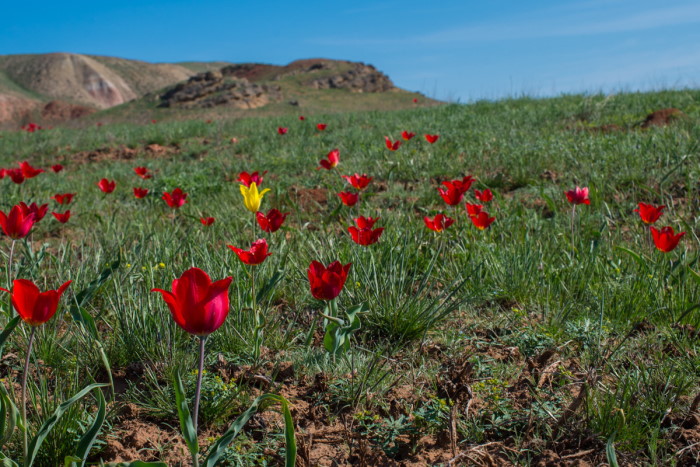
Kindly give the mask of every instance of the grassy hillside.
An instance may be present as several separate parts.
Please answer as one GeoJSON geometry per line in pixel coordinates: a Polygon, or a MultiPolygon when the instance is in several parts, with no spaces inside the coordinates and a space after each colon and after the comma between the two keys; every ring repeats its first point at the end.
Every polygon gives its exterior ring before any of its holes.
{"type": "MultiPolygon", "coordinates": [[[[309,89],[293,114],[269,117],[266,108],[251,110],[252,119],[228,113],[207,124],[203,118],[148,122],[138,115],[158,116],[158,110],[141,101],[105,111],[120,123],[77,129],[0,133],[0,167],[26,160],[39,167],[64,163],[63,173],[44,173],[19,185],[2,179],[2,211],[19,201],[49,203],[52,211],[72,210],[69,222],[62,225],[47,215],[27,241],[17,242],[12,274],[51,289],[72,278],[61,312],[38,330],[30,393],[41,407],[65,399],[94,380],[109,381],[98,348],[104,349],[117,392],[90,461],[163,460],[173,465],[188,459],[180,432],[171,378],[181,372],[191,402],[196,376],[197,342],[177,327],[155,288],[166,288],[189,267],[199,267],[216,279],[232,276],[231,311],[224,325],[208,338],[200,422],[200,443],[204,450],[262,392],[281,394],[291,402],[301,465],[448,465],[476,464],[513,465],[692,465],[700,460],[700,384],[700,227],[700,90],[513,100],[413,108],[408,94],[390,94],[404,110],[334,113],[335,107],[367,104],[375,96],[309,89]],[[324,313],[334,312],[310,293],[307,269],[311,261],[353,263],[338,302],[339,317],[353,305],[366,304],[347,353],[333,356],[324,348],[324,313]],[[274,208],[291,213],[280,231],[262,233],[244,207],[236,178],[240,171],[265,171],[262,212],[274,208]],[[653,246],[648,228],[634,211],[640,202],[667,206],[658,224],[686,233],[675,250],[664,254],[653,246]],[[384,232],[378,243],[364,248],[352,242],[347,229],[358,215],[377,217],[384,232]],[[485,231],[476,229],[465,212],[465,202],[476,203],[474,189],[494,191],[493,201],[481,203],[496,221],[485,231]],[[105,281],[81,307],[96,321],[96,335],[83,331],[69,305],[105,270],[105,281]],[[441,182],[473,175],[477,180],[458,207],[447,206],[437,192],[441,182]],[[227,244],[247,249],[256,238],[266,238],[272,255],[255,268],[242,264],[227,244]],[[366,174],[374,178],[353,208],[342,205],[336,193],[353,190],[339,175],[366,174]],[[669,107],[681,109],[686,115],[665,128],[638,129],[648,112],[669,107]],[[455,218],[455,224],[438,234],[427,229],[422,218],[439,213],[455,218]],[[572,208],[563,193],[577,186],[590,187],[590,204],[572,208]],[[260,358],[253,357],[255,307],[265,316],[260,358]],[[178,187],[188,193],[187,204],[174,211],[160,197],[178,187]],[[340,150],[340,163],[331,171],[316,168],[334,147],[340,150]],[[418,134],[392,153],[383,138],[400,139],[404,129],[418,134]],[[48,197],[65,192],[77,193],[73,205],[59,206],[48,197]],[[103,177],[117,181],[115,193],[103,194],[95,185],[103,177]],[[154,178],[143,181],[133,173],[136,166],[147,166],[154,178]],[[145,200],[133,197],[133,186],[151,190],[145,200]],[[203,227],[200,217],[215,216],[212,227],[203,227]],[[431,145],[422,135],[440,135],[431,145]]],[[[229,465],[283,465],[282,419],[267,411],[252,420],[224,454],[229,465]]],[[[40,465],[51,465],[73,452],[75,433],[82,433],[96,411],[95,401],[87,397],[62,419],[40,450],[40,465]]],[[[27,329],[22,325],[8,339],[0,368],[5,383],[17,380],[26,349],[27,329]]],[[[16,460],[21,452],[21,436],[16,431],[3,452],[16,460]]],[[[49,411],[31,409],[28,420],[35,430],[49,411]]],[[[1,303],[0,326],[5,328],[11,314],[6,300],[1,303]]],[[[11,241],[5,237],[0,247],[8,253],[11,241]]]]}

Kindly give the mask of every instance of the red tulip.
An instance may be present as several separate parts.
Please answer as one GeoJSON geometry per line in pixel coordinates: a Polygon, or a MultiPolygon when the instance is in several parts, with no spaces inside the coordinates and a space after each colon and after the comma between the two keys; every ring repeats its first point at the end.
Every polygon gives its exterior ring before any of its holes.
{"type": "Polygon", "coordinates": [[[310,265],[307,271],[312,295],[317,299],[322,300],[333,300],[339,295],[347,279],[347,276],[352,264],[350,263],[343,265],[338,261],[329,264],[327,268],[321,263],[317,261],[313,261],[310,265]]]}
{"type": "Polygon", "coordinates": [[[638,212],[640,217],[644,223],[649,224],[654,224],[661,216],[666,206],[662,206],[656,207],[653,205],[640,202],[638,205],[638,209],[635,209],[634,212],[638,212]]]}
{"type": "Polygon", "coordinates": [[[45,172],[45,170],[32,167],[27,161],[24,161],[19,164],[24,178],[29,179],[35,177],[41,173],[45,172]]]}
{"type": "Polygon", "coordinates": [[[262,263],[272,253],[268,253],[268,245],[265,239],[259,239],[253,242],[250,249],[246,251],[228,244],[229,248],[236,253],[236,254],[243,263],[249,265],[257,265],[262,263]]]}
{"type": "Polygon", "coordinates": [[[326,159],[322,159],[319,163],[320,164],[317,170],[323,168],[327,170],[330,170],[338,165],[339,161],[339,154],[340,154],[338,149],[334,149],[327,154],[326,159]]]}
{"type": "Polygon", "coordinates": [[[148,189],[139,187],[134,187],[133,190],[134,195],[137,199],[141,199],[145,198],[149,191],[148,189]]]}
{"type": "Polygon", "coordinates": [[[73,198],[76,194],[77,193],[67,193],[63,194],[56,194],[52,197],[49,199],[54,199],[57,203],[62,204],[69,204],[72,202],[73,198]]]}
{"type": "Polygon", "coordinates": [[[249,188],[254,181],[257,187],[261,186],[263,182],[263,176],[269,171],[264,171],[261,175],[257,170],[251,174],[244,171],[239,174],[237,181],[249,188]]]}
{"type": "Polygon", "coordinates": [[[41,126],[35,123],[30,122],[25,125],[21,127],[21,129],[30,133],[32,133],[38,130],[42,130],[41,126]]]}
{"type": "Polygon", "coordinates": [[[156,119],[152,119],[151,122],[152,124],[156,124],[157,122],[157,120],[156,119]]]}
{"type": "Polygon", "coordinates": [[[489,227],[491,223],[495,222],[495,217],[489,217],[488,213],[484,211],[481,211],[477,214],[469,217],[474,225],[476,227],[480,230],[484,230],[489,227]]]}
{"type": "Polygon", "coordinates": [[[188,194],[183,192],[180,188],[175,188],[171,193],[165,192],[163,193],[162,198],[167,204],[170,207],[174,209],[178,208],[185,204],[188,194]]]}
{"type": "Polygon", "coordinates": [[[439,138],[439,135],[436,135],[424,134],[426,141],[430,143],[431,144],[435,143],[439,138]]]}
{"type": "Polygon", "coordinates": [[[282,213],[278,210],[273,208],[274,209],[269,210],[267,214],[260,212],[256,212],[256,219],[258,224],[262,230],[269,233],[273,233],[277,231],[281,226],[284,222],[289,213],[282,213]]]}
{"type": "Polygon", "coordinates": [[[427,227],[432,230],[437,232],[441,232],[450,226],[454,223],[454,219],[448,217],[442,214],[437,214],[432,220],[428,217],[424,217],[424,222],[427,227]]]}
{"type": "Polygon", "coordinates": [[[34,222],[37,223],[44,218],[48,211],[48,204],[38,205],[34,201],[30,206],[23,202],[20,202],[19,205],[21,209],[25,212],[25,215],[30,214],[34,214],[34,222]]]}
{"type": "Polygon", "coordinates": [[[284,135],[288,132],[288,128],[286,127],[278,127],[277,131],[279,135],[284,135]]]}
{"type": "Polygon", "coordinates": [[[467,175],[460,180],[459,179],[453,180],[449,182],[442,182],[443,185],[448,186],[447,183],[451,184],[457,189],[463,193],[468,192],[475,180],[471,175],[467,175]]]}
{"type": "Polygon", "coordinates": [[[225,320],[229,312],[229,301],[228,290],[233,278],[228,277],[213,283],[208,274],[200,269],[193,267],[183,273],[181,277],[172,281],[172,292],[155,288],[150,291],[161,293],[176,323],[188,333],[200,336],[206,336],[220,327],[225,320]]]}
{"type": "Polygon", "coordinates": [[[148,173],[148,168],[146,167],[136,167],[135,166],[134,171],[137,175],[143,179],[148,179],[152,178],[152,174],[148,173]]]}
{"type": "Polygon", "coordinates": [[[11,302],[21,319],[31,326],[38,326],[46,322],[53,317],[57,309],[60,298],[66,288],[70,285],[72,281],[67,281],[56,290],[49,290],[45,292],[40,292],[37,286],[31,281],[24,279],[18,279],[13,281],[13,285],[12,292],[2,287],[0,289],[11,294],[11,302]]]}
{"type": "Polygon", "coordinates": [[[408,141],[412,139],[412,138],[417,134],[413,132],[409,132],[404,130],[401,135],[404,140],[408,141]]]}
{"type": "Polygon", "coordinates": [[[359,194],[355,193],[345,192],[341,192],[337,194],[341,199],[342,203],[346,205],[347,206],[351,207],[355,205],[359,199],[359,194]]]}
{"type": "Polygon", "coordinates": [[[460,204],[462,200],[464,193],[462,189],[461,185],[457,185],[450,181],[446,181],[441,183],[448,189],[436,188],[443,199],[448,205],[453,206],[460,204]]]}
{"type": "Polygon", "coordinates": [[[681,237],[685,235],[686,232],[681,232],[675,235],[673,228],[669,226],[665,227],[658,231],[655,227],[651,226],[650,228],[655,246],[661,251],[666,253],[670,252],[676,248],[681,237]]]}
{"type": "Polygon", "coordinates": [[[70,210],[65,211],[67,212],[62,213],[52,212],[52,214],[58,221],[62,223],[66,223],[70,218],[71,213],[70,210]]]}
{"type": "Polygon", "coordinates": [[[387,147],[390,151],[396,151],[401,145],[401,141],[397,140],[398,141],[393,142],[387,137],[385,135],[385,143],[387,147]]]}
{"type": "Polygon", "coordinates": [[[3,211],[0,211],[0,226],[6,235],[15,240],[27,236],[36,221],[36,215],[27,208],[24,208],[20,205],[14,205],[7,216],[3,211]]]}
{"type": "Polygon", "coordinates": [[[305,119],[306,118],[302,115],[300,115],[299,118],[300,121],[304,121],[305,119]]]}
{"type": "Polygon", "coordinates": [[[354,219],[355,222],[358,228],[363,229],[372,229],[374,225],[379,219],[379,217],[376,218],[360,216],[359,217],[354,219]]]}
{"type": "Polygon", "coordinates": [[[476,190],[474,191],[476,199],[482,202],[489,202],[493,199],[493,195],[490,189],[485,189],[484,191],[476,190]]]}
{"type": "Polygon", "coordinates": [[[19,184],[23,183],[25,179],[25,177],[21,169],[17,168],[18,169],[6,169],[5,172],[6,175],[9,176],[14,183],[19,184]]]}
{"type": "Polygon", "coordinates": [[[52,171],[55,173],[57,173],[63,170],[64,168],[64,166],[60,164],[55,164],[51,166],[52,171]]]}
{"type": "Polygon", "coordinates": [[[322,131],[326,129],[327,125],[328,124],[320,123],[316,125],[316,126],[319,131],[322,131]]]}
{"type": "Polygon", "coordinates": [[[479,204],[476,204],[466,203],[466,209],[469,216],[470,217],[478,216],[482,211],[483,206],[479,204]]]}
{"type": "Polygon", "coordinates": [[[413,101],[414,104],[417,104],[418,103],[418,99],[416,98],[414,98],[413,101]]]}
{"type": "Polygon", "coordinates": [[[353,226],[348,227],[348,230],[354,242],[360,245],[367,246],[376,243],[382,235],[384,228],[373,229],[373,226],[379,218],[368,218],[361,216],[355,219],[357,227],[353,226]]]}
{"type": "Polygon", "coordinates": [[[201,224],[207,227],[212,225],[215,221],[215,218],[213,217],[208,217],[204,218],[200,218],[200,222],[203,223],[201,224]]]}
{"type": "Polygon", "coordinates": [[[102,178],[97,184],[100,189],[101,190],[105,193],[107,194],[112,193],[115,189],[116,185],[116,181],[110,181],[105,178],[102,178]]]}
{"type": "Polygon", "coordinates": [[[577,186],[574,190],[565,191],[565,194],[569,202],[576,205],[583,204],[590,205],[589,195],[589,191],[588,187],[581,188],[577,186]]]}
{"type": "Polygon", "coordinates": [[[369,183],[373,180],[373,177],[369,177],[365,174],[360,175],[356,173],[352,176],[344,175],[342,176],[345,180],[349,182],[353,187],[359,190],[362,190],[367,187],[369,183]]]}

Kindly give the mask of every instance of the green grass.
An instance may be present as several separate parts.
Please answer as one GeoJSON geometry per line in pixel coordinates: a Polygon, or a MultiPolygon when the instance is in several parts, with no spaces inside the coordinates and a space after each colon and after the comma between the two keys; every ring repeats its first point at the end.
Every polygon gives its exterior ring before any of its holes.
{"type": "MultiPolygon", "coordinates": [[[[117,258],[121,264],[85,307],[95,319],[112,370],[127,373],[128,389],[117,398],[144,408],[151,422],[178,425],[169,377],[179,370],[189,374],[196,364],[196,342],[174,325],[160,295],[148,292],[154,287],[165,288],[186,269],[197,265],[216,279],[232,274],[231,312],[225,325],[208,340],[207,368],[221,377],[232,397],[225,405],[212,395],[203,420],[215,432],[244,409],[263,385],[317,408],[320,425],[347,422],[362,441],[346,435],[347,449],[368,449],[380,465],[388,459],[421,461],[422,435],[447,438],[450,405],[460,405],[456,422],[459,451],[496,441],[486,449],[494,459],[535,466],[549,449],[561,454],[585,440],[592,463],[606,462],[605,444],[614,448],[618,461],[635,464],[688,465],[698,454],[697,446],[684,451],[680,425],[700,387],[700,346],[694,330],[700,328],[698,210],[700,201],[700,90],[638,94],[573,96],[537,100],[528,98],[383,112],[332,113],[335,94],[319,101],[313,117],[302,123],[295,116],[223,118],[209,125],[198,118],[146,124],[118,123],[96,128],[1,133],[0,166],[7,167],[25,159],[42,168],[59,161],[67,167],[63,174],[43,174],[18,186],[2,180],[0,204],[4,212],[19,201],[49,202],[54,193],[77,192],[70,221],[62,227],[49,216],[36,227],[30,243],[20,243],[13,272],[51,289],[72,278],[62,311],[39,332],[35,357],[43,366],[31,393],[68,379],[73,387],[55,395],[66,397],[104,372],[96,340],[83,332],[67,310],[75,295],[117,258]],[[282,278],[261,303],[266,317],[263,362],[251,371],[253,324],[250,308],[250,272],[226,246],[248,247],[257,236],[234,179],[242,171],[267,170],[263,208],[292,212],[281,231],[266,236],[273,255],[254,271],[259,285],[280,271],[282,278]],[[363,302],[369,306],[347,357],[332,359],[312,331],[323,305],[310,295],[306,271],[311,260],[337,261],[354,263],[338,304],[340,311],[363,302]],[[496,198],[485,208],[497,219],[487,232],[474,229],[461,208],[448,208],[436,192],[439,182],[471,174],[477,178],[476,189],[491,188],[496,198]],[[666,255],[654,249],[634,209],[640,201],[667,205],[660,223],[688,233],[676,250],[666,255]],[[669,127],[604,133],[577,130],[576,121],[592,127],[613,123],[631,127],[651,110],[677,106],[689,116],[669,127]],[[366,248],[353,244],[346,230],[356,215],[379,216],[385,231],[379,243],[366,248]],[[354,208],[342,207],[335,193],[347,187],[338,174],[369,173],[375,179],[354,208]],[[577,185],[591,187],[591,205],[577,207],[575,236],[570,235],[571,210],[562,192],[577,185]],[[87,162],[77,153],[122,145],[139,150],[135,158],[87,162]],[[449,374],[464,361],[471,367],[454,386],[468,385],[472,393],[469,414],[463,413],[468,397],[450,392],[449,374]],[[445,211],[458,221],[440,235],[426,229],[421,217],[445,211]],[[187,204],[173,213],[159,197],[178,186],[190,195],[187,204]],[[385,149],[383,137],[399,138],[402,129],[419,133],[394,153],[385,149]],[[314,169],[332,148],[340,148],[341,164],[331,172],[314,169]],[[583,382],[587,389],[583,403],[557,427],[583,382]],[[103,176],[118,181],[115,193],[104,196],[94,184],[103,176]],[[142,148],[152,143],[179,148],[163,156],[152,156],[142,148]],[[152,180],[140,180],[132,170],[144,164],[156,174],[152,180]],[[323,189],[321,203],[310,202],[303,192],[309,189],[323,189]],[[392,404],[393,390],[411,388],[403,403],[392,404]],[[281,362],[291,362],[294,376],[277,377],[281,362]],[[132,197],[134,185],[152,190],[144,201],[132,197]],[[205,230],[197,220],[202,216],[216,216],[216,224],[205,230]],[[423,133],[440,134],[434,146],[424,142],[423,133]],[[291,128],[283,138],[275,133],[278,125],[291,128]],[[325,133],[314,129],[317,121],[329,123],[325,133]],[[247,370],[273,382],[260,384],[247,370]]],[[[256,426],[231,450],[229,458],[277,461],[248,438],[280,447],[277,425],[256,426]]],[[[72,440],[55,435],[42,459],[68,454],[72,440]]],[[[20,326],[4,351],[23,357],[26,331],[20,326]]],[[[71,414],[72,427],[89,422],[90,400],[71,414]]],[[[17,434],[5,448],[15,453],[22,448],[17,434]]],[[[116,431],[122,421],[115,408],[108,420],[116,431]]],[[[3,299],[0,325],[8,322],[9,303],[3,299]]],[[[309,424],[299,410],[300,437],[309,424]]],[[[30,412],[33,428],[45,414],[30,412]]],[[[372,98],[346,93],[338,99],[372,98]]],[[[14,376],[1,365],[3,379],[14,376]]]]}

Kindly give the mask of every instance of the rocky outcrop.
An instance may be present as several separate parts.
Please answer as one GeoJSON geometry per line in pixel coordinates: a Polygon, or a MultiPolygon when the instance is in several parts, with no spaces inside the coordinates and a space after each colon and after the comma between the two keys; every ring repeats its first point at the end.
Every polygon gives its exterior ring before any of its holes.
{"type": "MultiPolygon", "coordinates": [[[[392,91],[395,87],[389,77],[377,70],[374,66],[361,63],[354,63],[351,69],[343,72],[310,80],[307,84],[314,89],[345,89],[355,92],[369,92],[371,93],[392,91]]],[[[319,63],[311,66],[308,72],[324,69],[324,63],[319,63]]]]}
{"type": "Polygon", "coordinates": [[[62,121],[76,119],[96,112],[96,109],[88,107],[55,100],[47,103],[41,110],[41,118],[47,121],[62,121]]]}
{"type": "Polygon", "coordinates": [[[160,96],[160,107],[201,108],[206,108],[223,105],[236,108],[249,109],[260,107],[279,98],[280,90],[279,86],[251,83],[245,79],[230,77],[225,68],[220,71],[211,71],[193,76],[188,81],[178,84],[160,96]]]}

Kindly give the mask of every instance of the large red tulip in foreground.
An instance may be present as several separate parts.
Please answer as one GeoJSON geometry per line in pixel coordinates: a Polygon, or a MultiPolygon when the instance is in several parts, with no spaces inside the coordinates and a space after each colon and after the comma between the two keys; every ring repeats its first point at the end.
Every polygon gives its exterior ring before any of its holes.
{"type": "Polygon", "coordinates": [[[659,230],[652,226],[650,227],[652,235],[656,248],[665,253],[671,252],[673,250],[677,247],[680,240],[685,234],[687,232],[681,232],[675,235],[673,227],[667,226],[659,230]]]}
{"type": "Polygon", "coordinates": [[[45,292],[41,292],[33,282],[25,279],[18,279],[13,281],[13,286],[12,291],[0,287],[0,289],[11,294],[11,301],[13,306],[23,321],[32,326],[38,326],[46,322],[53,317],[57,309],[58,303],[62,294],[72,281],[67,281],[56,290],[49,290],[45,292]]]}
{"type": "Polygon", "coordinates": [[[333,300],[339,295],[347,279],[347,276],[352,264],[350,263],[343,265],[338,261],[329,264],[327,268],[321,263],[317,261],[313,261],[310,265],[307,272],[312,295],[319,300],[333,300]]]}
{"type": "Polygon", "coordinates": [[[495,221],[495,217],[489,217],[489,214],[485,211],[481,211],[477,214],[468,216],[476,228],[480,230],[485,230],[495,221]]]}
{"type": "Polygon", "coordinates": [[[178,326],[187,332],[199,336],[206,336],[218,329],[224,322],[229,312],[229,301],[228,290],[233,278],[228,277],[212,283],[208,274],[201,269],[193,267],[183,273],[179,279],[172,280],[172,292],[155,288],[151,292],[160,292],[178,326]]]}
{"type": "Polygon", "coordinates": [[[23,202],[20,202],[19,205],[22,210],[27,214],[34,214],[34,222],[37,223],[43,219],[48,211],[48,204],[37,205],[37,203],[33,202],[29,205],[23,202]]]}

